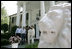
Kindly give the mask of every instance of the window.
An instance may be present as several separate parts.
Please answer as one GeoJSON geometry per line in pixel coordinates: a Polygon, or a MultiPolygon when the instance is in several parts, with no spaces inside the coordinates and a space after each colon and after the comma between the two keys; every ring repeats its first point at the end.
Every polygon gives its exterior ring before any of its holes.
{"type": "Polygon", "coordinates": [[[41,16],[41,12],[40,14],[41,11],[39,9],[39,16],[41,16]]]}
{"type": "Polygon", "coordinates": [[[14,23],[14,17],[12,17],[12,23],[14,23]]]}
{"type": "Polygon", "coordinates": [[[15,23],[16,21],[16,17],[12,17],[12,23],[15,23]]]}
{"type": "Polygon", "coordinates": [[[28,20],[29,14],[30,13],[26,13],[26,20],[28,20]]]}

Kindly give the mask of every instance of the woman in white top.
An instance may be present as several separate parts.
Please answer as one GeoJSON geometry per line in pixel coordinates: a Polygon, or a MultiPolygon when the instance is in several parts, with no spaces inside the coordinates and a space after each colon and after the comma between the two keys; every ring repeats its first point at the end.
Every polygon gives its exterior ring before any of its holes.
{"type": "Polygon", "coordinates": [[[28,31],[28,44],[30,44],[30,40],[31,40],[33,44],[34,42],[35,35],[35,31],[33,27],[32,25],[28,31]]]}

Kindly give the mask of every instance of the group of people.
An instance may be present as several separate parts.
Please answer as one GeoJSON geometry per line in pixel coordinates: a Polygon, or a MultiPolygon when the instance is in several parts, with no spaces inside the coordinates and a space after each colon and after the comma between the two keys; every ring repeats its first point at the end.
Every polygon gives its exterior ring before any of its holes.
{"type": "Polygon", "coordinates": [[[22,37],[21,38],[23,42],[23,43],[28,42],[30,45],[30,40],[31,40],[33,44],[34,42],[35,33],[34,26],[33,25],[31,26],[28,27],[28,26],[22,28],[19,26],[16,30],[15,35],[20,36],[18,37],[22,37]]]}

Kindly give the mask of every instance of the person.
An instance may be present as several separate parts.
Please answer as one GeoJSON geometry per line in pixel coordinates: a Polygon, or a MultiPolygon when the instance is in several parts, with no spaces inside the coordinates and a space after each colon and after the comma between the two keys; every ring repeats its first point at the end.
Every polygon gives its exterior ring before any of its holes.
{"type": "Polygon", "coordinates": [[[23,27],[21,35],[22,40],[25,42],[26,40],[26,29],[27,28],[23,27]]]}
{"type": "Polygon", "coordinates": [[[15,35],[19,35],[17,36],[21,37],[21,34],[22,30],[20,25],[16,30],[15,35]]]}
{"type": "Polygon", "coordinates": [[[30,44],[31,35],[32,31],[31,29],[33,28],[29,27],[28,34],[28,44],[30,44]]]}
{"type": "Polygon", "coordinates": [[[28,44],[30,44],[30,39],[32,43],[34,43],[35,33],[34,27],[32,25],[30,28],[29,26],[28,35],[28,44]]]}
{"type": "Polygon", "coordinates": [[[35,30],[33,25],[31,26],[32,30],[32,43],[34,43],[35,34],[35,30]]]}

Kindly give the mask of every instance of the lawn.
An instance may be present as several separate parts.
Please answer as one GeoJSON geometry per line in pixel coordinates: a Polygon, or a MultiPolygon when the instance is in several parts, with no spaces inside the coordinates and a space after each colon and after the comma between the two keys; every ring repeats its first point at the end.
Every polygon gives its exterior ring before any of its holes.
{"type": "Polygon", "coordinates": [[[36,42],[33,44],[29,44],[31,45],[26,44],[25,47],[26,48],[38,48],[38,43],[40,42],[36,42]]]}

